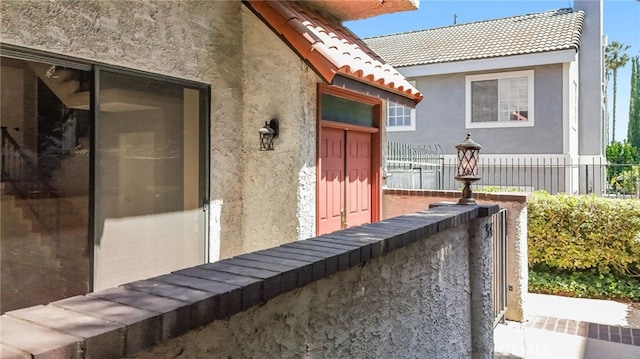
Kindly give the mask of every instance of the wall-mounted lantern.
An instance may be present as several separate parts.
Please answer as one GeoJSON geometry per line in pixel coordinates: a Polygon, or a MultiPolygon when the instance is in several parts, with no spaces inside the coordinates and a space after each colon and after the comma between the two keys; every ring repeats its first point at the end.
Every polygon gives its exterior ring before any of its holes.
{"type": "Polygon", "coordinates": [[[455,146],[457,150],[458,160],[458,170],[455,179],[465,184],[462,192],[462,196],[457,204],[464,205],[472,205],[476,203],[472,196],[470,185],[481,178],[478,175],[478,170],[479,152],[482,146],[471,139],[471,135],[467,133],[467,137],[465,141],[455,146]]]}
{"type": "Polygon", "coordinates": [[[265,126],[259,129],[260,143],[260,151],[267,151],[274,150],[273,145],[273,139],[277,138],[279,133],[278,119],[273,119],[269,122],[265,122],[265,126]]]}

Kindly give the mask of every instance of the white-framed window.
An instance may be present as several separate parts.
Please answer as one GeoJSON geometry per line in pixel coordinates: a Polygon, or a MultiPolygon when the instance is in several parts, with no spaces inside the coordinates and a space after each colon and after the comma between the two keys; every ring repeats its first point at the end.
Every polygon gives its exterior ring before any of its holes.
{"type": "Polygon", "coordinates": [[[389,101],[387,107],[387,122],[386,124],[388,132],[411,131],[415,131],[416,127],[415,120],[415,109],[393,102],[389,101]]]}
{"type": "Polygon", "coordinates": [[[497,73],[466,76],[466,128],[533,127],[534,125],[534,70],[522,71],[497,73]]]}
{"type": "MultiPolygon", "coordinates": [[[[386,128],[387,132],[416,131],[416,112],[415,108],[411,108],[395,102],[387,101],[387,113],[386,128]]],[[[416,88],[416,80],[410,80],[409,83],[416,88]]]]}

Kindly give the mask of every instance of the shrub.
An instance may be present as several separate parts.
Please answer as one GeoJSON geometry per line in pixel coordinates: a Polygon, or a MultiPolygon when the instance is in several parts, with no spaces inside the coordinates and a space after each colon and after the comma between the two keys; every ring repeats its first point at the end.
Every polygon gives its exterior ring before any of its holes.
{"type": "Polygon", "coordinates": [[[594,268],[601,274],[606,274],[612,271],[625,275],[640,275],[640,200],[607,199],[590,195],[578,196],[560,194],[553,196],[543,192],[536,192],[528,205],[528,226],[529,266],[534,267],[546,267],[552,270],[561,270],[576,271],[594,268]]]}
{"type": "Polygon", "coordinates": [[[612,178],[611,183],[614,190],[620,193],[631,194],[635,194],[637,190],[636,188],[636,184],[640,179],[640,166],[634,166],[636,165],[630,167],[630,169],[622,171],[618,176],[612,178]]]}
{"type": "Polygon", "coordinates": [[[569,296],[576,297],[600,298],[613,299],[620,299],[634,301],[640,301],[640,279],[636,278],[612,274],[614,273],[602,274],[593,269],[588,271],[570,272],[561,271],[555,272],[529,270],[529,291],[537,293],[569,296]]]}
{"type": "Polygon", "coordinates": [[[606,149],[606,157],[608,162],[613,166],[609,167],[608,179],[609,181],[613,178],[617,177],[621,172],[630,169],[630,164],[637,164],[640,160],[640,155],[637,148],[628,142],[624,141],[622,142],[612,142],[606,149]]]}

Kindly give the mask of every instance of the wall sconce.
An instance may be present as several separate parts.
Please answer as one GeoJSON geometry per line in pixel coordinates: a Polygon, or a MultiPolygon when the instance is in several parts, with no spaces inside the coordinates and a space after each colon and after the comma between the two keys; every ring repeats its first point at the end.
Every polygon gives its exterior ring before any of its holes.
{"type": "Polygon", "coordinates": [[[267,151],[274,150],[273,145],[273,139],[277,138],[279,133],[278,119],[273,119],[269,122],[265,122],[265,126],[259,129],[260,143],[260,151],[267,151]]]}
{"type": "Polygon", "coordinates": [[[458,156],[458,170],[455,179],[465,184],[458,205],[472,205],[476,203],[472,196],[470,185],[481,178],[478,175],[478,168],[479,152],[482,146],[471,139],[471,135],[467,133],[467,137],[465,141],[455,146],[458,156]]]}

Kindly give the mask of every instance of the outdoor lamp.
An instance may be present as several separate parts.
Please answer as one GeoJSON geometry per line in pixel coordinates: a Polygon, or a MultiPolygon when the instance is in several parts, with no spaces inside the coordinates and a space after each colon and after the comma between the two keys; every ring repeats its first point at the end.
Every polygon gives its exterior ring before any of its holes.
{"type": "Polygon", "coordinates": [[[462,196],[457,204],[462,205],[472,205],[476,203],[472,196],[470,185],[481,178],[478,175],[478,169],[479,151],[482,147],[481,145],[473,141],[468,133],[465,141],[455,146],[458,156],[458,167],[456,180],[465,184],[462,192],[462,196]]]}
{"type": "Polygon", "coordinates": [[[265,122],[265,126],[259,129],[260,143],[260,151],[267,151],[274,150],[273,145],[273,139],[278,137],[278,121],[275,119],[273,119],[269,122],[265,122]]]}

